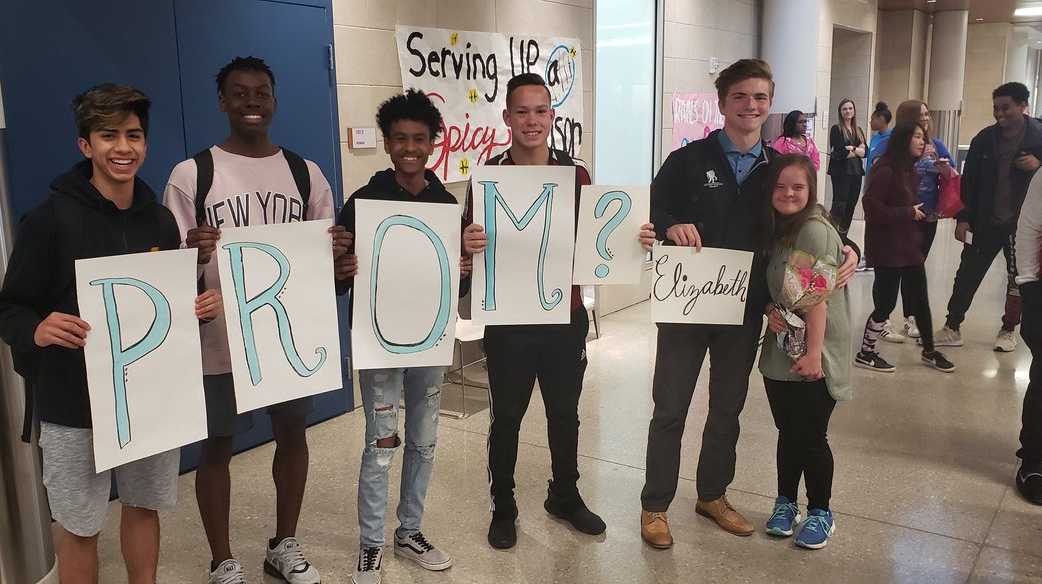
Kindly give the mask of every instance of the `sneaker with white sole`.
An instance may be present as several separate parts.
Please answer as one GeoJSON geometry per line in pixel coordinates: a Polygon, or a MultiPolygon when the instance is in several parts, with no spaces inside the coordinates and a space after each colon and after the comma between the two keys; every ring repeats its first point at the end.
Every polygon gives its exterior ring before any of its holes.
{"type": "Polygon", "coordinates": [[[769,535],[780,537],[788,537],[793,535],[796,526],[801,520],[801,515],[798,506],[783,496],[779,496],[776,500],[771,517],[766,524],[765,532],[769,535]]]}
{"type": "Polygon", "coordinates": [[[453,560],[449,554],[433,546],[420,531],[405,537],[401,537],[396,533],[394,551],[395,555],[415,562],[425,569],[433,571],[439,571],[447,569],[452,566],[453,560]]]}
{"type": "Polygon", "coordinates": [[[894,372],[896,368],[884,359],[876,352],[868,352],[860,351],[855,358],[855,365],[861,368],[877,372],[890,373],[894,372]]]}
{"type": "Polygon", "coordinates": [[[381,570],[382,564],[383,548],[378,546],[361,548],[355,570],[352,576],[352,580],[353,584],[381,584],[382,578],[381,570]]]}
{"type": "Polygon", "coordinates": [[[265,573],[290,584],[320,584],[321,580],[319,573],[315,567],[311,565],[304,555],[302,546],[295,537],[287,537],[273,549],[267,549],[263,568],[265,573]]]}
{"type": "Polygon", "coordinates": [[[940,351],[935,350],[930,353],[924,351],[921,356],[922,361],[929,366],[939,371],[947,373],[953,372],[956,368],[954,364],[949,361],[940,351]]]}
{"type": "Polygon", "coordinates": [[[246,584],[245,574],[241,563],[234,559],[227,559],[220,563],[213,571],[209,572],[208,579],[208,584],[246,584]]]}
{"type": "Polygon", "coordinates": [[[1017,344],[1017,340],[1015,335],[1015,331],[1008,331],[1004,329],[1001,329],[996,338],[994,349],[997,352],[1013,352],[1016,348],[1017,344]]]}
{"type": "Polygon", "coordinates": [[[934,334],[934,346],[944,346],[959,347],[963,346],[963,342],[960,331],[945,326],[934,334]]]}
{"type": "Polygon", "coordinates": [[[906,320],[904,327],[904,334],[908,337],[914,339],[918,339],[922,336],[916,322],[915,316],[908,316],[906,320]]]}
{"type": "Polygon", "coordinates": [[[831,511],[820,509],[809,509],[807,518],[800,527],[795,542],[797,546],[814,550],[826,547],[829,538],[835,533],[836,528],[834,516],[831,511]]]}
{"type": "Polygon", "coordinates": [[[887,342],[898,344],[905,343],[907,339],[904,335],[895,331],[888,319],[884,324],[882,332],[880,334],[880,339],[887,342]]]}

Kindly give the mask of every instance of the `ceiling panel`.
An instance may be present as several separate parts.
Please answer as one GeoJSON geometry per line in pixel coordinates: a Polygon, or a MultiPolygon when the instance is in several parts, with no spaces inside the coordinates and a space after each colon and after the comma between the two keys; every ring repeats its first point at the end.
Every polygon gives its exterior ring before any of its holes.
{"type": "Polygon", "coordinates": [[[937,2],[928,2],[924,0],[878,0],[878,9],[883,10],[905,10],[916,9],[926,11],[964,10],[969,9],[971,22],[1013,22],[1013,11],[1018,4],[1018,0],[937,0],[937,2]]]}

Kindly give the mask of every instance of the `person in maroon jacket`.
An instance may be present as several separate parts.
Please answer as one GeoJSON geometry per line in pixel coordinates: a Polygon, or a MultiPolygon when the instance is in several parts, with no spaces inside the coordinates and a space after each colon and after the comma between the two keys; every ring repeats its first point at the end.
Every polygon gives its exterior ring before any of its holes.
{"type": "Polygon", "coordinates": [[[912,312],[920,326],[923,362],[941,372],[952,372],[956,368],[944,355],[935,349],[927,290],[925,259],[921,243],[923,234],[916,224],[927,218],[917,197],[918,179],[914,164],[922,156],[926,143],[926,132],[917,123],[902,123],[894,129],[886,152],[873,167],[863,201],[866,223],[866,257],[875,270],[873,289],[874,310],[867,320],[861,349],[855,358],[855,366],[878,372],[893,372],[896,368],[877,353],[876,346],[889,315],[895,307],[903,280],[907,299],[913,301],[912,312]]]}

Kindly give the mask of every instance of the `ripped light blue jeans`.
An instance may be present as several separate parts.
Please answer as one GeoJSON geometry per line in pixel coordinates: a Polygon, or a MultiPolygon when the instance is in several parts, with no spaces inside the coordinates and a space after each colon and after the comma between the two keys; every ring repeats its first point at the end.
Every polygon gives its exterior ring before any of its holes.
{"type": "Polygon", "coordinates": [[[358,513],[361,547],[375,547],[384,545],[385,513],[388,501],[389,472],[397,447],[402,443],[398,436],[398,417],[403,391],[405,402],[405,449],[397,516],[400,525],[396,532],[400,537],[407,537],[420,530],[425,498],[433,467],[441,396],[440,387],[447,367],[419,367],[413,368],[359,370],[359,379],[366,422],[365,443],[359,476],[358,513]],[[381,439],[391,439],[393,447],[382,447],[377,445],[381,439]]]}

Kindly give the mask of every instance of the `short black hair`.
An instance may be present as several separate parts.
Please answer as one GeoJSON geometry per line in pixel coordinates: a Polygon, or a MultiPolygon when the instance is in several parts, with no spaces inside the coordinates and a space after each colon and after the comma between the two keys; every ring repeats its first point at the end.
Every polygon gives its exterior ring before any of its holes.
{"type": "Polygon", "coordinates": [[[148,132],[151,100],[141,91],[129,86],[104,83],[91,88],[74,98],[70,107],[73,111],[79,137],[89,140],[90,133],[111,125],[122,123],[129,114],[136,114],[146,137],[148,132]]]}
{"type": "Polygon", "coordinates": [[[1016,102],[1022,104],[1029,102],[1030,92],[1025,84],[1018,82],[1008,82],[995,89],[992,94],[992,98],[996,99],[1000,97],[1010,97],[1016,102]]]}
{"type": "Polygon", "coordinates": [[[392,126],[394,122],[404,119],[426,124],[429,129],[431,140],[436,139],[443,129],[443,116],[428,96],[421,90],[410,89],[403,94],[397,95],[385,101],[379,106],[376,117],[377,123],[385,139],[390,137],[392,126]]]}
{"type": "Polygon", "coordinates": [[[234,71],[243,71],[260,72],[265,73],[269,78],[274,89],[276,82],[273,72],[263,59],[251,56],[246,57],[237,57],[220,69],[216,77],[217,90],[219,94],[222,92],[227,77],[234,71]]]}
{"type": "Polygon", "coordinates": [[[509,108],[511,96],[513,92],[519,88],[525,86],[538,86],[543,87],[546,91],[549,98],[550,96],[550,91],[543,77],[535,73],[522,73],[511,78],[507,84],[506,103],[509,108]]]}

